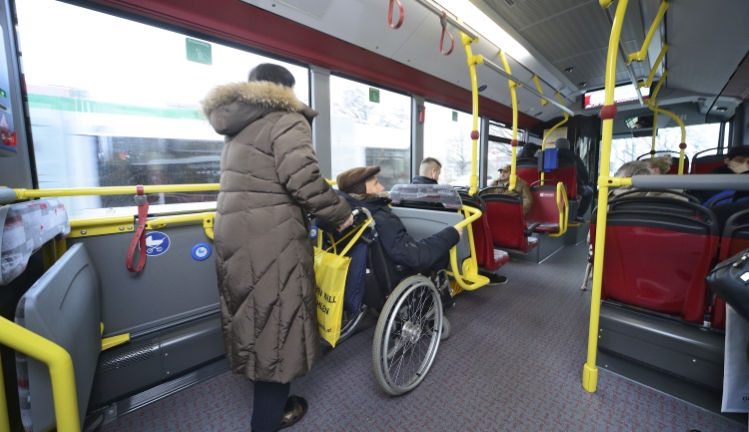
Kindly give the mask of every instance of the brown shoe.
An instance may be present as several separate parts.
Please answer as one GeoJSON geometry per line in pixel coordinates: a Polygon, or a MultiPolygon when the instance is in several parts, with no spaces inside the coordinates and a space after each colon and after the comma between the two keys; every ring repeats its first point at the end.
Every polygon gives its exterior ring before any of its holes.
{"type": "Polygon", "coordinates": [[[302,419],[308,410],[308,404],[305,398],[299,396],[291,395],[287,400],[283,415],[280,424],[276,430],[282,430],[291,427],[302,419]]]}

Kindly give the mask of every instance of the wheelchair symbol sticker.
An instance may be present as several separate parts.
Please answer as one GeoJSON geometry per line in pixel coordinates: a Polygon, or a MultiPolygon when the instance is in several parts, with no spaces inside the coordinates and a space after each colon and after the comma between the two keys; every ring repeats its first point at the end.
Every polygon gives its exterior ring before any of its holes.
{"type": "Polygon", "coordinates": [[[210,256],[212,251],[210,245],[204,243],[200,243],[195,245],[192,249],[191,254],[192,258],[199,261],[202,261],[206,259],[210,256]]]}
{"type": "Polygon", "coordinates": [[[157,256],[161,255],[166,252],[169,248],[170,244],[170,239],[166,234],[159,232],[149,232],[146,237],[146,252],[147,256],[157,256]]]}

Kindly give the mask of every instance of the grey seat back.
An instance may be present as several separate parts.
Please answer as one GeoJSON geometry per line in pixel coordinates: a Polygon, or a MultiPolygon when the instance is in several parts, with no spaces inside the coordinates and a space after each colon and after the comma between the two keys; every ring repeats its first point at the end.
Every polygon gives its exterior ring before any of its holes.
{"type": "MultiPolygon", "coordinates": [[[[407,232],[413,237],[418,240],[428,237],[442,230],[447,227],[455,225],[464,220],[463,214],[459,213],[400,207],[392,207],[393,213],[399,217],[406,228],[407,232]]],[[[458,263],[462,263],[462,261],[470,256],[470,246],[467,235],[463,235],[457,246],[457,253],[458,263]]]]}
{"type": "MultiPolygon", "coordinates": [[[[65,349],[71,356],[74,369],[80,419],[82,424],[84,420],[101,346],[101,305],[98,275],[83,244],[75,244],[29,289],[18,304],[16,312],[16,322],[31,331],[55,343],[65,349]]],[[[23,423],[26,430],[49,430],[56,425],[49,368],[43,363],[19,354],[17,360],[19,379],[19,391],[23,423]],[[22,387],[24,368],[27,374],[28,390],[22,387]]]]}

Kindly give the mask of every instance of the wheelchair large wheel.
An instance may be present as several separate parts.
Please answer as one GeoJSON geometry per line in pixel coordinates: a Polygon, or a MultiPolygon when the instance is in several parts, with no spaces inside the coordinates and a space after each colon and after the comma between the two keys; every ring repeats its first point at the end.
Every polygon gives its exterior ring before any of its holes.
{"type": "Polygon", "coordinates": [[[439,346],[442,327],[442,305],[439,293],[429,279],[419,275],[404,279],[391,293],[380,314],[373,343],[373,368],[379,384],[386,393],[393,396],[400,395],[413,389],[424,379],[435,358],[439,346]]]}

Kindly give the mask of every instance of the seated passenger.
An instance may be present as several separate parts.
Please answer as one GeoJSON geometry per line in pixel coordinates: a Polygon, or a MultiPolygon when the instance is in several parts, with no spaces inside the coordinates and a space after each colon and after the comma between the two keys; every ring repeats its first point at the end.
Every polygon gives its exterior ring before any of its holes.
{"type": "Polygon", "coordinates": [[[672,156],[669,154],[661,157],[656,157],[648,159],[646,162],[649,172],[654,175],[669,174],[672,162],[672,156]]]}
{"type": "MultiPolygon", "coordinates": [[[[641,161],[632,161],[624,164],[619,168],[615,174],[616,177],[622,177],[629,178],[638,175],[652,175],[647,162],[641,161]]],[[[662,191],[650,191],[634,192],[627,195],[628,197],[643,196],[648,196],[669,198],[688,201],[687,197],[673,193],[669,190],[662,191]]],[[[609,197],[612,198],[616,197],[626,192],[637,190],[638,189],[631,186],[622,186],[617,188],[612,188],[609,197]]],[[[682,192],[679,190],[675,190],[672,192],[682,192]]]]}
{"type": "Polygon", "coordinates": [[[420,240],[416,240],[408,234],[405,227],[397,215],[393,214],[389,206],[389,195],[378,181],[376,175],[381,171],[379,166],[351,168],[337,176],[337,183],[340,195],[344,197],[351,207],[363,207],[369,210],[376,223],[377,232],[384,250],[394,263],[416,269],[429,268],[433,270],[439,270],[447,267],[449,258],[449,250],[458,243],[462,234],[462,229],[448,227],[429,237],[420,240]]]}
{"type": "Polygon", "coordinates": [[[517,160],[518,163],[524,162],[525,163],[537,163],[537,154],[541,147],[536,144],[532,143],[525,143],[522,147],[517,160]]]}
{"type": "Polygon", "coordinates": [[[556,139],[555,146],[558,151],[558,160],[565,161],[574,163],[576,167],[577,179],[577,192],[581,197],[579,208],[575,220],[577,222],[584,222],[583,218],[593,200],[594,195],[594,191],[592,187],[588,185],[589,181],[589,175],[586,167],[580,157],[571,150],[569,141],[565,138],[556,139]]]}
{"type": "Polygon", "coordinates": [[[419,176],[414,177],[411,183],[414,184],[438,184],[439,176],[441,172],[441,164],[436,158],[426,157],[421,163],[419,171],[419,176]]]}
{"type": "MultiPolygon", "coordinates": [[[[725,165],[716,168],[709,174],[740,174],[749,171],[749,145],[730,147],[724,161],[725,165]]],[[[705,203],[717,194],[722,192],[718,190],[697,190],[692,192],[692,195],[696,196],[701,202],[705,203]]]]}
{"type": "Polygon", "coordinates": [[[499,169],[500,177],[492,182],[489,186],[497,186],[497,189],[488,189],[488,193],[505,194],[513,195],[522,197],[524,216],[528,213],[532,207],[533,203],[533,198],[528,184],[521,177],[516,177],[515,189],[511,191],[507,189],[509,186],[509,180],[511,172],[511,165],[507,164],[499,169]]]}

